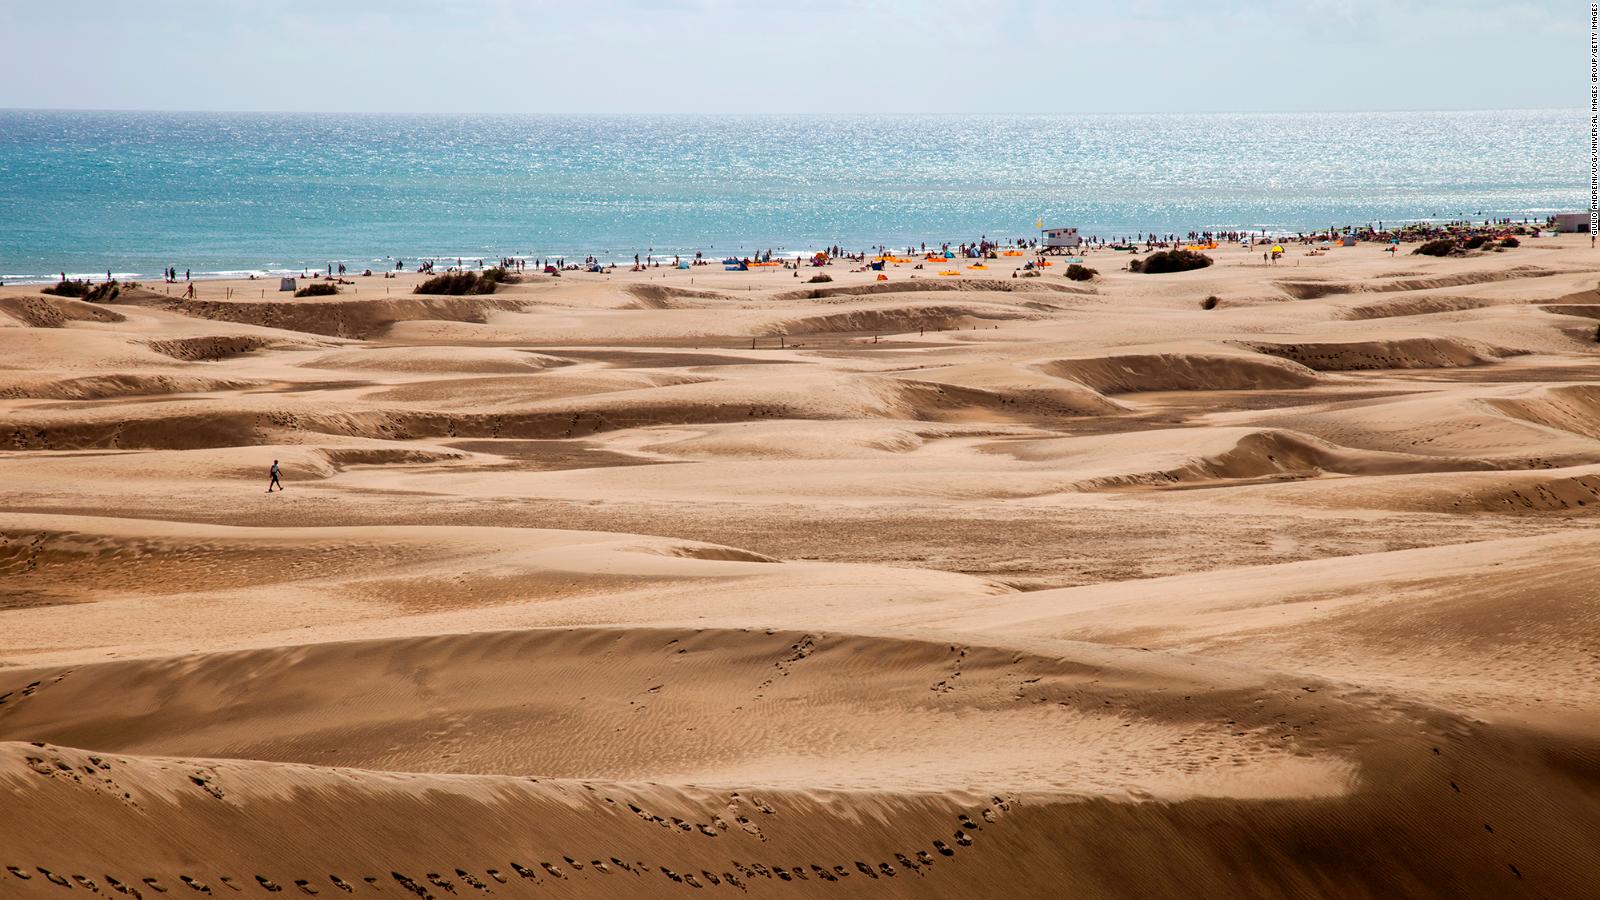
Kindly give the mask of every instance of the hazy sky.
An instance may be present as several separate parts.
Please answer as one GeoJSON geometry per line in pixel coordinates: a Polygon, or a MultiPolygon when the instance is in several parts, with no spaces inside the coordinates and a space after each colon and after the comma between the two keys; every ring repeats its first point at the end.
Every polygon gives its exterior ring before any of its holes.
{"type": "Polygon", "coordinates": [[[757,2],[753,0],[275,0],[0,0],[0,34],[7,35],[0,107],[326,111],[621,112],[824,111],[1074,112],[1256,110],[1279,111],[1587,107],[1589,5],[1571,0],[1330,0],[1321,3],[1208,0],[1101,0],[1091,3],[1034,0],[757,2]]]}

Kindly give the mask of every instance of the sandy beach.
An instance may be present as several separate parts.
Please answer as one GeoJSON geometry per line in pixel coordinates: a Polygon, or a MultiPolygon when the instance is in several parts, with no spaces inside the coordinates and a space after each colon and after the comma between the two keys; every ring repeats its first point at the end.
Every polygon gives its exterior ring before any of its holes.
{"type": "Polygon", "coordinates": [[[531,274],[486,296],[416,295],[417,275],[351,277],[338,296],[292,299],[265,280],[142,285],[101,304],[0,288],[0,897],[644,897],[708,895],[883,897],[1600,897],[1600,586],[1600,265],[1582,234],[1442,259],[1389,252],[1371,241],[1313,256],[1296,243],[1277,264],[1225,245],[1201,271],[1140,275],[1109,249],[1086,256],[1098,278],[1016,277],[1024,256],[854,273],[850,267],[531,274]],[[285,490],[265,492],[276,459],[285,490]]]}

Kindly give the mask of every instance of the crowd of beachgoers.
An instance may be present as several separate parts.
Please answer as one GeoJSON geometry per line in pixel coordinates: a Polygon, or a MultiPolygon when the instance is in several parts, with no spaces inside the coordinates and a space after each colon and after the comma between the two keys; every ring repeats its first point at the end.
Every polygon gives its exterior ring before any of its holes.
{"type": "MultiPolygon", "coordinates": [[[[1315,245],[1351,239],[1393,245],[1451,239],[1463,242],[1479,237],[1498,239],[1514,236],[1536,236],[1554,227],[1554,218],[1502,218],[1445,222],[1371,223],[1289,233],[1271,230],[1192,230],[1185,233],[1137,232],[1113,236],[1083,235],[1071,253],[1099,250],[1146,251],[1237,243],[1248,248],[1258,243],[1315,245]]],[[[504,256],[495,261],[484,258],[428,258],[409,262],[404,258],[387,258],[382,268],[365,267],[358,273],[344,263],[329,262],[325,268],[247,273],[248,280],[269,277],[291,277],[343,281],[347,275],[392,277],[407,270],[420,274],[481,270],[494,267],[511,274],[536,273],[640,271],[665,268],[686,269],[714,264],[701,250],[692,255],[656,253],[653,249],[634,254],[631,265],[590,255],[579,261],[564,257],[504,256]]],[[[840,263],[858,265],[896,255],[972,259],[992,258],[1001,252],[1041,254],[1054,250],[1038,237],[1018,237],[1005,240],[982,237],[972,241],[921,243],[900,248],[883,245],[854,251],[836,243],[817,251],[787,251],[768,249],[720,258],[730,268],[771,265],[797,269],[809,265],[840,263]]],[[[162,280],[169,284],[238,276],[215,273],[195,273],[169,265],[163,269],[162,280]]],[[[60,272],[60,282],[98,283],[99,275],[70,275],[60,272]]],[[[118,281],[109,268],[103,282],[118,281]]]]}

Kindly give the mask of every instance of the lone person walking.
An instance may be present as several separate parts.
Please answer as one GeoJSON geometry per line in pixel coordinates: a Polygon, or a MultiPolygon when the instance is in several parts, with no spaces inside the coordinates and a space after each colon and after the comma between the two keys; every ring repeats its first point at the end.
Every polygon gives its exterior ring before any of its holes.
{"type": "Polygon", "coordinates": [[[273,492],[274,485],[280,492],[284,490],[280,480],[280,470],[279,461],[275,459],[272,464],[270,470],[270,479],[269,486],[266,492],[273,492]]]}

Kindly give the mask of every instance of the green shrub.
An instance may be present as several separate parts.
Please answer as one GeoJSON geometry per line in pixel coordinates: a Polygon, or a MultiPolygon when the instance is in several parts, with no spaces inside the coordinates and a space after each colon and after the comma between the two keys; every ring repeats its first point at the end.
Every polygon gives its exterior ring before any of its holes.
{"type": "Polygon", "coordinates": [[[1492,239],[1489,236],[1480,234],[1474,235],[1468,238],[1463,245],[1465,250],[1475,250],[1482,247],[1492,239]]]}
{"type": "Polygon", "coordinates": [[[313,282],[295,292],[293,296],[297,298],[323,296],[335,295],[339,293],[338,288],[335,284],[328,282],[313,282]]]}
{"type": "Polygon", "coordinates": [[[1520,246],[1520,241],[1514,236],[1508,236],[1499,241],[1499,246],[1503,248],[1515,248],[1520,246]]]}
{"type": "Polygon", "coordinates": [[[806,283],[828,283],[833,281],[832,277],[824,273],[818,273],[810,278],[806,283]]]}
{"type": "Polygon", "coordinates": [[[1076,281],[1087,281],[1095,278],[1098,274],[1098,270],[1076,263],[1069,264],[1064,274],[1068,279],[1076,281]]]}
{"type": "Polygon", "coordinates": [[[93,286],[83,295],[82,299],[90,303],[112,302],[120,295],[121,285],[115,281],[108,281],[93,286]]]}
{"type": "Polygon", "coordinates": [[[1412,251],[1412,255],[1422,255],[1438,257],[1449,256],[1456,248],[1456,243],[1453,239],[1443,238],[1426,242],[1412,251]]]}
{"type": "Polygon", "coordinates": [[[82,298],[89,292],[89,286],[83,282],[63,280],[56,285],[42,289],[41,293],[70,298],[82,298]]]}
{"type": "Polygon", "coordinates": [[[480,279],[485,279],[497,284],[514,284],[520,282],[520,276],[510,272],[502,267],[484,269],[480,274],[480,279]]]}
{"type": "Polygon", "coordinates": [[[1186,271],[1208,267],[1213,264],[1213,260],[1203,253],[1182,249],[1159,251],[1144,259],[1136,271],[1148,274],[1157,274],[1186,271]]]}
{"type": "Polygon", "coordinates": [[[496,280],[482,276],[478,273],[470,272],[456,272],[437,275],[422,282],[413,291],[417,294],[436,294],[453,295],[490,294],[495,291],[497,284],[496,280]]]}
{"type": "Polygon", "coordinates": [[[1220,298],[1213,295],[1207,297],[1202,301],[1201,305],[1204,310],[1212,310],[1218,307],[1220,303],[1220,298]]]}

